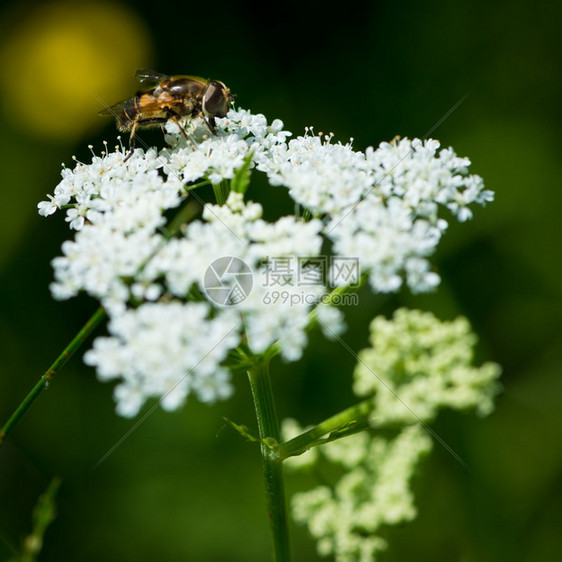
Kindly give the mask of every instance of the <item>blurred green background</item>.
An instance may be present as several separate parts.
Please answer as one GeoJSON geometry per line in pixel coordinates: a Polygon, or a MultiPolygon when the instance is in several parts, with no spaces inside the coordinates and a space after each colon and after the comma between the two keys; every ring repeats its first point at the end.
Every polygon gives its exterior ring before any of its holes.
{"type": "MultiPolygon", "coordinates": [[[[473,160],[472,168],[496,194],[496,200],[466,225],[452,224],[434,260],[444,282],[436,294],[419,297],[404,293],[382,300],[362,291],[359,306],[345,311],[349,327],[344,339],[355,352],[366,346],[369,319],[403,304],[432,310],[443,320],[466,314],[480,337],[477,361],[494,360],[504,365],[503,391],[494,414],[486,419],[444,412],[433,428],[473,469],[468,471],[438,444],[415,480],[419,516],[414,522],[390,531],[391,546],[381,560],[529,561],[562,560],[562,234],[561,105],[562,93],[561,4],[513,1],[355,2],[346,6],[290,0],[267,9],[259,3],[5,2],[0,14],[0,151],[2,182],[0,193],[0,423],[4,421],[97,306],[86,296],[60,303],[50,298],[51,260],[70,233],[60,214],[47,220],[37,216],[36,205],[59,182],[60,162],[89,161],[88,143],[99,153],[104,139],[115,145],[115,125],[96,116],[102,106],[130,96],[135,90],[134,70],[146,66],[169,74],[197,74],[223,80],[237,96],[238,105],[283,121],[297,135],[309,124],[361,149],[396,136],[423,136],[467,92],[467,100],[431,134],[473,160]]],[[[223,425],[222,415],[255,428],[248,382],[241,376],[233,399],[208,408],[191,400],[180,412],[165,413],[158,409],[94,472],[95,462],[135,424],[114,415],[111,384],[100,384],[81,360],[81,350],[22,419],[0,451],[0,560],[6,559],[29,531],[32,507],[54,474],[62,476],[57,518],[47,532],[40,561],[143,561],[264,562],[270,555],[258,450],[223,425]]],[[[354,359],[344,348],[314,336],[304,360],[288,366],[277,360],[272,368],[280,415],[312,424],[353,403],[349,389],[354,359]]],[[[317,560],[313,542],[302,528],[293,528],[295,560],[317,560]]],[[[264,195],[256,183],[249,197],[275,203],[283,199],[278,188],[264,195]]],[[[299,479],[288,477],[289,491],[299,489],[299,479]]],[[[163,143],[157,134],[149,142],[163,143]]]]}

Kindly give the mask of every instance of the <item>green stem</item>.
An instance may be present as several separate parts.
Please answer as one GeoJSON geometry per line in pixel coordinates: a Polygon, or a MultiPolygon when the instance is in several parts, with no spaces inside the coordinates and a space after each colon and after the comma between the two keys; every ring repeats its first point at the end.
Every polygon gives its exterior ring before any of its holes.
{"type": "Polygon", "coordinates": [[[213,184],[213,188],[216,199],[218,205],[224,205],[227,199],[228,195],[230,191],[230,184],[227,180],[223,180],[220,184],[213,184]]]}
{"type": "Polygon", "coordinates": [[[168,240],[176,235],[184,224],[188,224],[196,215],[200,213],[200,207],[195,201],[190,201],[179,210],[166,227],[162,229],[165,239],[168,240]]]}
{"type": "Polygon", "coordinates": [[[200,187],[202,187],[210,184],[211,183],[209,180],[205,180],[191,185],[185,185],[184,187],[185,191],[191,191],[200,187]]]}
{"type": "Polygon", "coordinates": [[[61,353],[28,394],[4,425],[0,431],[0,445],[26,411],[54,377],[72,356],[74,353],[106,316],[104,309],[100,306],[96,311],[67,346],[61,353]]]}
{"type": "Polygon", "coordinates": [[[284,443],[279,446],[278,454],[283,459],[301,454],[312,447],[316,445],[334,440],[357,432],[369,427],[368,418],[373,409],[373,400],[369,398],[347,409],[340,412],[318,424],[309,430],[284,443]],[[324,439],[325,434],[330,436],[324,439]]]}
{"type": "Polygon", "coordinates": [[[275,447],[281,442],[279,426],[274,400],[269,371],[269,361],[262,361],[251,368],[248,372],[257,419],[260,437],[262,441],[261,448],[262,462],[264,474],[267,507],[274,548],[274,562],[290,562],[292,558],[290,548],[283,475],[283,461],[279,456],[275,447]]]}

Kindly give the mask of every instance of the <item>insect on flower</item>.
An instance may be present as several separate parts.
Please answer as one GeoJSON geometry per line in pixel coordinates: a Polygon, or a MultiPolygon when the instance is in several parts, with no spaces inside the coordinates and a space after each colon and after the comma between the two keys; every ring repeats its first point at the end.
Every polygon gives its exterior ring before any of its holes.
{"type": "Polygon", "coordinates": [[[143,86],[149,88],[137,92],[134,97],[117,103],[101,111],[99,115],[110,115],[115,117],[118,129],[123,132],[130,132],[129,152],[125,160],[132,156],[137,128],[161,126],[170,120],[177,124],[183,136],[193,145],[185,130],[179,122],[180,117],[196,118],[201,117],[213,135],[217,135],[215,117],[225,117],[234,98],[224,83],[193,76],[170,76],[151,70],[138,70],[135,75],[143,86]]]}

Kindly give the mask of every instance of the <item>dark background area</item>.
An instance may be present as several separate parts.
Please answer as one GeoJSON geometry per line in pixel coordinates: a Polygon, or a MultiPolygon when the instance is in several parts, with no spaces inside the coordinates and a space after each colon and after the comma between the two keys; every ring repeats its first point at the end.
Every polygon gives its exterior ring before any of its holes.
{"type": "MultiPolygon", "coordinates": [[[[436,432],[468,463],[469,472],[437,443],[414,481],[419,514],[415,522],[390,530],[391,545],[380,561],[536,561],[562,559],[562,385],[561,148],[562,51],[559,39],[562,5],[554,3],[408,0],[401,2],[356,2],[331,9],[324,3],[285,2],[271,7],[255,3],[7,3],[0,14],[0,155],[2,178],[0,193],[0,424],[7,417],[96,308],[96,302],[83,296],[66,302],[53,302],[48,287],[52,277],[50,262],[69,233],[61,214],[43,220],[35,207],[59,183],[61,162],[90,161],[89,143],[99,155],[103,139],[116,144],[116,127],[96,114],[103,107],[135,92],[134,69],[148,67],[167,73],[203,75],[226,82],[240,106],[282,121],[297,136],[308,124],[362,150],[394,136],[422,137],[467,93],[467,99],[430,134],[472,160],[472,169],[496,192],[496,202],[476,212],[473,222],[452,224],[434,260],[443,280],[438,292],[424,297],[404,293],[383,299],[363,290],[358,307],[348,309],[345,340],[355,352],[367,346],[368,321],[401,305],[432,310],[443,320],[466,314],[479,336],[477,363],[490,359],[503,364],[503,391],[494,414],[486,419],[444,411],[433,426],[436,432]]],[[[264,562],[270,549],[258,450],[223,425],[222,416],[255,428],[248,381],[240,376],[233,399],[208,407],[191,400],[177,413],[154,412],[96,471],[94,465],[136,422],[115,416],[111,384],[100,384],[82,361],[83,348],[21,420],[0,451],[0,561],[29,532],[32,507],[54,474],[62,476],[57,518],[47,532],[40,561],[145,561],[264,562]]],[[[343,348],[315,335],[302,361],[287,366],[277,359],[272,368],[280,416],[298,418],[304,424],[317,422],[355,402],[349,388],[355,359],[343,348]]],[[[317,560],[313,542],[303,528],[293,528],[295,560],[317,560]]],[[[249,197],[275,205],[284,199],[280,189],[257,182],[250,187],[249,197]]],[[[299,489],[299,478],[288,476],[289,491],[299,489]]],[[[149,142],[163,143],[157,134],[149,142]]]]}

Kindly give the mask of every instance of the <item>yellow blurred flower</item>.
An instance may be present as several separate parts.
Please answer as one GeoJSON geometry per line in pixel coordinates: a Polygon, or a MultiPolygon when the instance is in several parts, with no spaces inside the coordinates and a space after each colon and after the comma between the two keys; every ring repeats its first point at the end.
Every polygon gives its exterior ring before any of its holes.
{"type": "Polygon", "coordinates": [[[146,66],[151,49],[148,31],[140,18],[126,7],[106,2],[84,3],[57,2],[39,5],[13,26],[0,48],[0,63],[3,70],[0,79],[4,114],[30,133],[42,137],[68,139],[82,135],[87,130],[105,122],[97,116],[98,111],[122,98],[130,96],[135,88],[133,76],[135,68],[146,66]]]}

